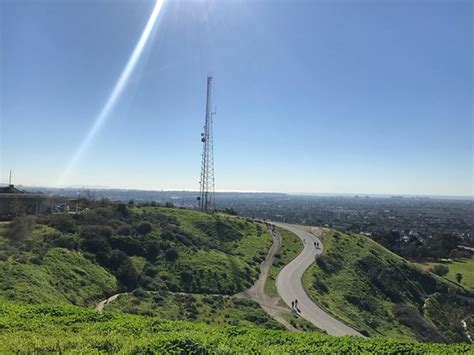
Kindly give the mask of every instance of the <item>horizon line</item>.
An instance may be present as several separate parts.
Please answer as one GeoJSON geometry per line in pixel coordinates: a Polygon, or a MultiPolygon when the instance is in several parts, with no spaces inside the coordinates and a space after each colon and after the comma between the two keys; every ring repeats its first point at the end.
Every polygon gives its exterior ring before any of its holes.
{"type": "MultiPolygon", "coordinates": [[[[474,195],[453,195],[431,194],[396,193],[375,193],[353,192],[305,192],[301,191],[297,192],[281,191],[267,191],[235,190],[216,190],[215,193],[226,193],[273,194],[283,194],[297,196],[318,196],[335,197],[339,196],[344,197],[354,197],[365,198],[366,196],[373,197],[395,197],[424,198],[428,197],[433,198],[444,198],[467,199],[471,200],[474,199],[474,195]]],[[[58,190],[72,190],[76,189],[95,190],[115,190],[159,192],[194,192],[199,193],[199,190],[189,189],[179,189],[175,188],[167,189],[146,189],[119,187],[97,186],[78,185],[62,186],[26,185],[19,184],[14,186],[19,186],[29,188],[44,188],[58,190]]],[[[8,183],[0,183],[0,186],[8,186],[8,183]]]]}

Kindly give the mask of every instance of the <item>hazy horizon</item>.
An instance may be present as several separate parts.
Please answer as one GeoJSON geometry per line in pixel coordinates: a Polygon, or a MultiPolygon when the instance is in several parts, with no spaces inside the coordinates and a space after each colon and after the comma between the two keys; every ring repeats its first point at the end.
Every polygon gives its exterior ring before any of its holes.
{"type": "Polygon", "coordinates": [[[471,1],[425,2],[410,0],[401,2],[251,1],[165,1],[139,0],[114,2],[97,0],[93,2],[67,2],[5,1],[0,4],[1,33],[0,74],[0,181],[8,181],[9,169],[13,169],[13,184],[34,186],[103,185],[112,188],[151,190],[198,190],[201,152],[200,136],[205,114],[206,77],[211,71],[214,76],[213,102],[217,109],[214,130],[215,144],[216,190],[328,194],[390,195],[474,197],[474,164],[472,106],[473,6],[471,1]]]}

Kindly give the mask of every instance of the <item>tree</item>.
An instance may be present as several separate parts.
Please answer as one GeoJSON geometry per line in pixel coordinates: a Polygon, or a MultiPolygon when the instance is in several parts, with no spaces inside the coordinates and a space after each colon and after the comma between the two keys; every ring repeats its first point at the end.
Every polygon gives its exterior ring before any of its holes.
{"type": "Polygon", "coordinates": [[[121,214],[122,216],[126,218],[130,216],[130,212],[128,208],[124,203],[120,203],[116,208],[117,212],[121,214]]]}
{"type": "Polygon", "coordinates": [[[121,265],[129,261],[129,257],[122,251],[117,249],[115,249],[111,251],[110,256],[108,260],[108,266],[111,270],[115,271],[118,270],[121,265]]]}
{"type": "Polygon", "coordinates": [[[25,240],[31,233],[34,228],[36,221],[33,216],[27,216],[25,217],[21,217],[17,218],[8,224],[6,232],[6,236],[11,239],[18,242],[25,240]]]}
{"type": "Polygon", "coordinates": [[[151,232],[152,228],[152,224],[148,222],[144,221],[145,222],[141,222],[137,225],[136,229],[139,235],[146,235],[151,232]]]}
{"type": "Polygon", "coordinates": [[[57,215],[52,215],[47,217],[46,223],[56,229],[64,233],[71,233],[75,232],[76,227],[76,223],[72,216],[68,214],[61,214],[57,215]]]}
{"type": "Polygon", "coordinates": [[[462,283],[461,282],[463,278],[463,275],[462,274],[458,272],[457,274],[456,272],[456,279],[458,283],[462,283]]]}
{"type": "Polygon", "coordinates": [[[138,273],[130,259],[128,259],[120,265],[115,274],[118,280],[124,285],[126,289],[131,290],[135,289],[137,285],[138,279],[138,273]]]}
{"type": "Polygon", "coordinates": [[[447,266],[439,264],[437,264],[430,268],[430,271],[438,275],[439,276],[444,276],[449,273],[449,269],[447,266]]]}
{"type": "Polygon", "coordinates": [[[179,256],[178,252],[173,248],[170,248],[166,250],[165,255],[165,259],[170,262],[173,262],[177,260],[179,256]]]}

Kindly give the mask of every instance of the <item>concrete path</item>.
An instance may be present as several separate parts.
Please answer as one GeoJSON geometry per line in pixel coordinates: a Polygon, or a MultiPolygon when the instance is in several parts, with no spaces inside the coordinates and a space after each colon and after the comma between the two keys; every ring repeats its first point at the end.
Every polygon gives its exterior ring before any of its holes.
{"type": "Polygon", "coordinates": [[[297,307],[301,316],[320,329],[325,330],[331,335],[340,336],[348,335],[363,336],[359,333],[345,324],[330,315],[317,306],[308,296],[305,291],[301,281],[304,272],[314,263],[316,255],[321,254],[323,245],[320,239],[315,235],[296,226],[282,223],[278,223],[272,222],[273,224],[286,229],[296,234],[304,242],[304,249],[296,258],[282,269],[277,278],[277,289],[280,296],[287,305],[291,308],[293,301],[297,300],[297,307]],[[319,249],[315,247],[315,243],[319,243],[319,249]]]}

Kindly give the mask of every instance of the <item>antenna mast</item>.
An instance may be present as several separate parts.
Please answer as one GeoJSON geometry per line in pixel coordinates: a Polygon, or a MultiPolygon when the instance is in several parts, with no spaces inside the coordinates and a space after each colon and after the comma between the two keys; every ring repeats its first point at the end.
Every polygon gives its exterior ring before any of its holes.
{"type": "Polygon", "coordinates": [[[201,135],[201,141],[203,144],[201,169],[200,190],[200,195],[198,198],[200,210],[207,212],[215,210],[214,192],[215,192],[214,168],[213,145],[213,115],[216,113],[211,111],[212,103],[211,96],[212,80],[212,76],[207,76],[207,89],[206,112],[204,128],[204,132],[201,135]]]}

